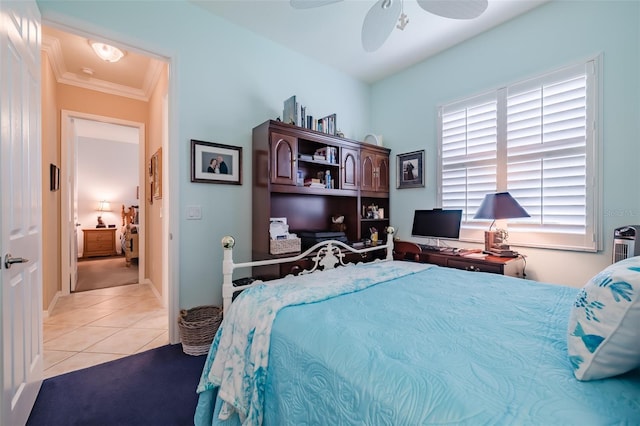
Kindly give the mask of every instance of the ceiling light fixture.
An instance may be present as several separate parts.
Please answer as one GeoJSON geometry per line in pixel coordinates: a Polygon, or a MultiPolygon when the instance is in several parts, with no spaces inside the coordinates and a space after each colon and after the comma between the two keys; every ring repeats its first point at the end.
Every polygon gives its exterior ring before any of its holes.
{"type": "Polygon", "coordinates": [[[125,54],[123,51],[113,46],[104,43],[98,42],[89,42],[94,51],[99,57],[105,61],[114,63],[119,61],[125,54]]]}

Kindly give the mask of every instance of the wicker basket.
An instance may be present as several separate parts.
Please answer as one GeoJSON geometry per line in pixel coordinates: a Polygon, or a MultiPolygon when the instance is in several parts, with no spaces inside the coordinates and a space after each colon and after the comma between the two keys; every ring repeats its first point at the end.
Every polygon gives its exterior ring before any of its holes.
{"type": "Polygon", "coordinates": [[[300,252],[301,248],[301,238],[291,238],[293,239],[270,240],[270,254],[274,255],[281,254],[289,253],[300,252]]]}
{"type": "Polygon", "coordinates": [[[182,343],[183,351],[187,354],[196,356],[207,354],[215,335],[222,320],[222,308],[214,306],[200,306],[186,310],[181,310],[178,320],[180,338],[182,343]]]}

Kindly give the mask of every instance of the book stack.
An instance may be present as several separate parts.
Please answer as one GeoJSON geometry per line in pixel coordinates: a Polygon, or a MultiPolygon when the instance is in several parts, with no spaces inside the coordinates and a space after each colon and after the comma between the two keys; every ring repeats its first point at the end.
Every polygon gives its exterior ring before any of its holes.
{"type": "Polygon", "coordinates": [[[317,178],[308,178],[304,180],[304,185],[305,187],[318,188],[325,188],[325,187],[321,180],[317,178]]]}
{"type": "Polygon", "coordinates": [[[315,153],[314,157],[318,156],[319,157],[324,157],[322,158],[318,158],[316,159],[320,159],[328,161],[328,162],[333,164],[337,164],[337,148],[335,147],[326,147],[318,149],[315,153]]]}
{"type": "Polygon", "coordinates": [[[337,134],[336,133],[336,113],[331,115],[327,116],[318,120],[317,126],[316,130],[325,133],[333,135],[337,134]]]}

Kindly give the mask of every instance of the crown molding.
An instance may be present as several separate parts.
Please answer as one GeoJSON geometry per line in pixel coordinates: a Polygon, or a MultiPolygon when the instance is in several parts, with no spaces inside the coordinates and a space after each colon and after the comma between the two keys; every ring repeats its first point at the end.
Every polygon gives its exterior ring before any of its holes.
{"type": "Polygon", "coordinates": [[[120,96],[142,101],[148,102],[162,72],[163,63],[155,59],[151,59],[150,64],[145,74],[143,88],[141,89],[131,87],[88,76],[86,77],[80,77],[75,73],[68,71],[63,58],[61,44],[57,38],[45,35],[42,40],[42,49],[48,56],[55,78],[58,83],[70,85],[113,95],[120,96]]]}

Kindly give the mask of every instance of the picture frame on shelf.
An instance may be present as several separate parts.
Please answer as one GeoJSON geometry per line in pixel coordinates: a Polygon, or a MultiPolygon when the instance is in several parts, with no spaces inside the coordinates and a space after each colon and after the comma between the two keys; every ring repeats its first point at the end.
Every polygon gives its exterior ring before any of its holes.
{"type": "Polygon", "coordinates": [[[227,145],[216,143],[191,139],[191,182],[208,183],[233,184],[238,185],[242,185],[242,147],[227,145]]]}
{"type": "Polygon", "coordinates": [[[397,189],[402,189],[424,187],[425,185],[425,175],[424,171],[425,157],[425,150],[421,150],[397,155],[397,163],[396,167],[397,173],[397,189]]]}

